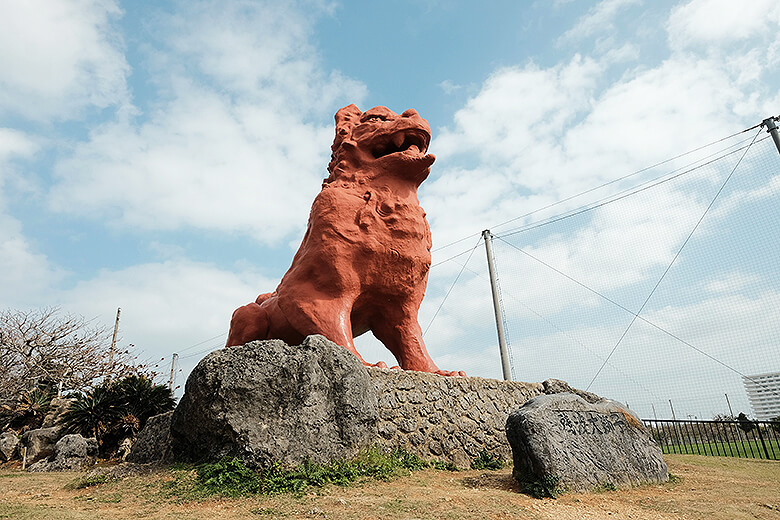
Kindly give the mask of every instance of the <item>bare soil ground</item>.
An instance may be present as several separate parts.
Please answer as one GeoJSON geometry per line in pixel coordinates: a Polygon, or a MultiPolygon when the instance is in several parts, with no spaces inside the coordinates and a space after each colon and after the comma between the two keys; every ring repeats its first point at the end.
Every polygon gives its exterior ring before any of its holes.
{"type": "Polygon", "coordinates": [[[75,473],[32,474],[10,469],[0,469],[0,518],[20,520],[143,519],[191,519],[318,518],[380,520],[403,519],[579,519],[780,519],[780,461],[676,455],[668,455],[667,461],[675,482],[632,489],[586,494],[565,494],[557,499],[535,499],[521,493],[511,477],[511,470],[450,472],[433,470],[419,471],[391,482],[367,481],[344,488],[331,486],[300,496],[288,495],[237,499],[215,498],[204,500],[184,499],[165,491],[165,481],[172,478],[170,472],[134,477],[85,489],[66,487],[83,475],[75,473]]]}

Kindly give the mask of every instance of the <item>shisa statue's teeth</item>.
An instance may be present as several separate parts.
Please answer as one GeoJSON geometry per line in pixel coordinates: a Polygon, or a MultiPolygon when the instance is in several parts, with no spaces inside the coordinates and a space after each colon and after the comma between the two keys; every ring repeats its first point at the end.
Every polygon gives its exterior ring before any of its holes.
{"type": "Polygon", "coordinates": [[[405,135],[401,132],[399,132],[392,136],[392,142],[395,147],[400,149],[405,139],[405,135]]]}
{"type": "Polygon", "coordinates": [[[409,152],[417,154],[420,153],[420,149],[419,148],[416,144],[413,144],[409,146],[408,150],[409,152]]]}

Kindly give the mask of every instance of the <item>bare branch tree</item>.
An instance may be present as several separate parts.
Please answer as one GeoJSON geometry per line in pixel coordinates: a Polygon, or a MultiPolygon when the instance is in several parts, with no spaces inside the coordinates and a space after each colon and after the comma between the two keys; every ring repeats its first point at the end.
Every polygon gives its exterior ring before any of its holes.
{"type": "Polygon", "coordinates": [[[145,367],[137,365],[128,351],[115,352],[112,360],[110,354],[110,334],[104,326],[94,325],[80,316],[64,314],[56,307],[25,311],[8,309],[0,311],[0,404],[15,401],[22,393],[41,386],[53,388],[61,383],[63,390],[80,390],[92,386],[106,377],[117,377],[144,372],[145,367]]]}

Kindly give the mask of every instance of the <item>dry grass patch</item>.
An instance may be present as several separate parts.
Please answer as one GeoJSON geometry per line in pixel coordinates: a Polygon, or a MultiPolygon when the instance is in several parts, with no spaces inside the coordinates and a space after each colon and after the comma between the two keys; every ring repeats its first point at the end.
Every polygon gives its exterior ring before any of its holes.
{"type": "Polygon", "coordinates": [[[511,477],[511,469],[452,472],[433,469],[420,470],[390,481],[364,480],[345,487],[328,484],[321,488],[308,488],[303,493],[231,498],[208,496],[183,496],[172,491],[187,470],[168,470],[77,489],[71,484],[84,476],[76,473],[27,474],[14,470],[0,470],[0,517],[17,520],[146,519],[208,519],[318,518],[374,520],[415,519],[486,519],[497,520],[520,519],[668,519],[699,518],[731,520],[748,519],[780,519],[780,462],[696,456],[670,455],[666,459],[677,481],[668,484],[588,494],[564,494],[557,499],[534,499],[522,493],[511,477]]]}

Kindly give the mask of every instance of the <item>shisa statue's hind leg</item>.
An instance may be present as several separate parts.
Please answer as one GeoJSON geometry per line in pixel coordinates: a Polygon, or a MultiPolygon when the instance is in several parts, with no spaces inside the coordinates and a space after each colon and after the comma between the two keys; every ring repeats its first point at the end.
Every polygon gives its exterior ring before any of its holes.
{"type": "Polygon", "coordinates": [[[404,314],[404,313],[390,311],[375,323],[372,329],[375,336],[392,352],[402,369],[427,372],[450,376],[466,376],[464,371],[448,371],[439,369],[433,361],[427,351],[422,336],[422,332],[415,313],[404,314]]]}
{"type": "Polygon", "coordinates": [[[253,302],[235,310],[232,316],[226,347],[243,345],[249,341],[267,339],[269,327],[269,322],[266,310],[257,303],[253,302]]]}
{"type": "MultiPolygon", "coordinates": [[[[319,333],[332,342],[344,347],[357,357],[362,364],[369,365],[356,350],[353,340],[351,318],[352,306],[354,299],[349,297],[337,298],[330,298],[320,293],[316,293],[310,288],[305,299],[286,302],[283,295],[278,301],[279,312],[283,313],[286,320],[302,337],[319,333]]],[[[271,330],[272,336],[275,331],[271,330]]],[[[274,322],[272,313],[272,323],[274,322]]]]}

